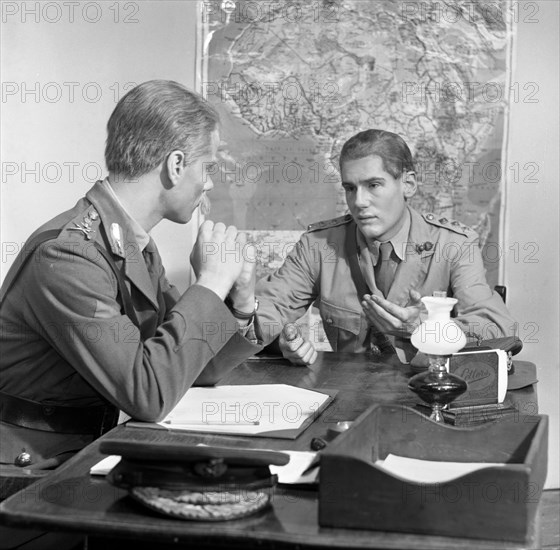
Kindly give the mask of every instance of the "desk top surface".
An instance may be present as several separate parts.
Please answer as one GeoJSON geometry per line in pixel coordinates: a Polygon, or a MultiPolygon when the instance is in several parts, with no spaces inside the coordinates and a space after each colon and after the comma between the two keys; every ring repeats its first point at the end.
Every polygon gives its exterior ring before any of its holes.
{"type": "MultiPolygon", "coordinates": [[[[89,476],[89,468],[104,457],[99,451],[99,441],[116,438],[143,442],[160,441],[190,444],[203,443],[221,446],[286,450],[309,450],[312,437],[322,437],[328,440],[327,430],[337,421],[353,420],[371,405],[383,402],[396,402],[412,406],[418,400],[407,388],[407,382],[412,374],[408,366],[400,364],[376,363],[367,356],[324,352],[319,354],[317,362],[309,368],[292,366],[282,359],[266,359],[250,360],[239,366],[223,380],[222,384],[259,384],[282,383],[310,389],[338,389],[336,399],[318,419],[295,440],[199,434],[119,426],[89,446],[51,474],[0,504],[0,518],[10,525],[77,531],[105,536],[140,537],[145,540],[192,543],[241,544],[245,547],[261,545],[265,542],[310,547],[447,549],[451,547],[491,549],[504,548],[534,548],[538,537],[526,546],[515,546],[510,542],[488,541],[372,531],[323,528],[318,525],[318,497],[316,489],[278,488],[271,508],[244,519],[218,523],[190,522],[159,516],[146,510],[127,496],[126,492],[110,485],[102,478],[89,476]]],[[[536,394],[533,385],[507,394],[521,409],[529,403],[528,414],[535,413],[536,394]]]]}

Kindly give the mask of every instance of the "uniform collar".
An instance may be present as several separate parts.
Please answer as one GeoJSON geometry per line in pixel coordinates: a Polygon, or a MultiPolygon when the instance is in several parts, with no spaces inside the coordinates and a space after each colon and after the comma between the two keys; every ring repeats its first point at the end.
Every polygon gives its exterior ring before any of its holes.
{"type": "Polygon", "coordinates": [[[107,177],[101,183],[102,188],[106,189],[107,191],[123,212],[127,219],[129,228],[135,241],[142,252],[147,247],[151,240],[150,236],[132,216],[130,215],[110,184],[107,177]]]}
{"type": "MultiPolygon", "coordinates": [[[[407,208],[405,219],[403,224],[395,236],[388,241],[393,245],[393,249],[398,258],[402,261],[406,259],[407,245],[409,241],[409,236],[411,225],[411,213],[407,206],[407,208]]],[[[357,239],[358,247],[361,253],[365,254],[365,248],[369,251],[373,266],[377,265],[379,254],[380,241],[367,241],[365,237],[357,227],[357,239]]]]}
{"type": "Polygon", "coordinates": [[[151,252],[157,251],[154,241],[150,237],[143,229],[126,211],[111,188],[107,180],[96,182],[85,196],[92,204],[98,213],[102,223],[108,244],[113,254],[123,259],[126,276],[150,301],[157,310],[159,306],[156,292],[144,261],[140,261],[142,251],[145,249],[151,252]]]}
{"type": "MultiPolygon", "coordinates": [[[[434,254],[436,237],[433,232],[432,226],[425,222],[421,215],[409,206],[407,221],[399,233],[391,241],[395,247],[395,253],[399,246],[402,258],[395,274],[395,279],[389,291],[387,299],[403,307],[409,302],[409,288],[418,288],[420,284],[425,278],[429,264],[428,257],[434,254]]],[[[356,225],[349,230],[355,231],[360,269],[371,291],[376,292],[374,270],[373,253],[356,225]]],[[[378,244],[376,253],[379,254],[378,244]]]]}

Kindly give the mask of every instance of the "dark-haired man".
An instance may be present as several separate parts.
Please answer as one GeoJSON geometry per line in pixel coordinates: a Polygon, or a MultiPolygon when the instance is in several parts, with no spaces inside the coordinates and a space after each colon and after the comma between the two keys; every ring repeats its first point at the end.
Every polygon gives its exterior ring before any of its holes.
{"type": "MultiPolygon", "coordinates": [[[[368,130],[359,133],[345,143],[340,154],[340,171],[350,215],[311,225],[278,270],[258,283],[259,318],[268,342],[277,337],[284,325],[301,317],[312,303],[317,303],[329,342],[335,351],[361,352],[372,350],[377,353],[397,351],[401,360],[409,360],[415,352],[410,346],[409,337],[420,321],[421,297],[439,291],[456,298],[455,319],[467,335],[476,338],[492,338],[513,334],[514,322],[501,299],[487,284],[477,234],[463,224],[430,213],[422,215],[406,204],[416,191],[417,186],[411,152],[403,139],[397,135],[383,130],[368,130]]],[[[285,356],[295,363],[309,364],[315,357],[312,343],[307,339],[295,350],[280,337],[280,346],[285,356]]]]}
{"type": "Polygon", "coordinates": [[[254,263],[235,227],[209,221],[202,223],[191,258],[197,280],[182,296],[167,280],[158,250],[148,232],[163,219],[186,224],[197,206],[207,204],[206,194],[213,186],[203,169],[214,161],[219,141],[217,112],[199,96],[173,81],[150,81],[136,87],[120,100],[110,118],[105,154],[109,177],[99,182],[72,208],[43,225],[29,239],[3,283],[0,316],[0,440],[0,462],[36,468],[54,467],[115,424],[118,409],[138,420],[157,421],[167,414],[193,383],[212,384],[236,364],[258,351],[252,319],[254,308],[254,263]],[[228,295],[231,310],[223,304],[228,295]]]}

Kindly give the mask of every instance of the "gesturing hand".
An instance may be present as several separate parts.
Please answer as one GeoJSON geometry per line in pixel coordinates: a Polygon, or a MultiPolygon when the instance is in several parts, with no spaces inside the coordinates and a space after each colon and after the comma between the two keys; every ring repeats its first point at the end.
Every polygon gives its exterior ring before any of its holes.
{"type": "Polygon", "coordinates": [[[403,337],[408,337],[420,323],[420,313],[424,307],[421,301],[421,294],[415,290],[411,289],[409,293],[410,297],[410,303],[405,307],[399,306],[377,295],[365,295],[361,304],[365,313],[369,323],[373,325],[386,334],[391,334],[403,337]]]}

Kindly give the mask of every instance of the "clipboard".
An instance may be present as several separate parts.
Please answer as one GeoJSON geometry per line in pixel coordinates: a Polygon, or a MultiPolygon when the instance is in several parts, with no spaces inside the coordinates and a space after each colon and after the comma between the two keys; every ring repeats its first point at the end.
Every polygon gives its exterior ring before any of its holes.
{"type": "Polygon", "coordinates": [[[317,419],[334,400],[338,390],[334,389],[310,390],[282,384],[270,384],[272,385],[230,386],[217,386],[213,388],[191,388],[185,395],[170,414],[162,422],[140,422],[132,420],[127,422],[126,426],[133,428],[139,427],[144,428],[163,429],[171,431],[205,434],[274,438],[294,440],[317,419]],[[317,407],[299,423],[293,427],[289,427],[290,423],[262,422],[256,420],[257,416],[239,415],[238,421],[226,422],[228,414],[233,415],[232,409],[227,409],[228,404],[219,401],[223,395],[227,395],[229,405],[234,402],[241,408],[243,404],[248,410],[252,406],[256,408],[263,403],[261,410],[270,409],[271,401],[262,401],[258,394],[264,394],[265,398],[276,390],[290,393],[294,396],[292,401],[287,404],[291,406],[291,411],[297,410],[298,400],[303,395],[312,400],[319,396],[321,403],[317,402],[317,407]],[[213,420],[218,411],[211,408],[205,416],[201,410],[196,422],[182,422],[178,415],[196,399],[195,408],[204,398],[209,399],[208,403],[221,405],[226,408],[226,412],[221,417],[225,422],[214,422],[213,420]],[[282,428],[274,429],[274,424],[282,425],[282,428]]]}

